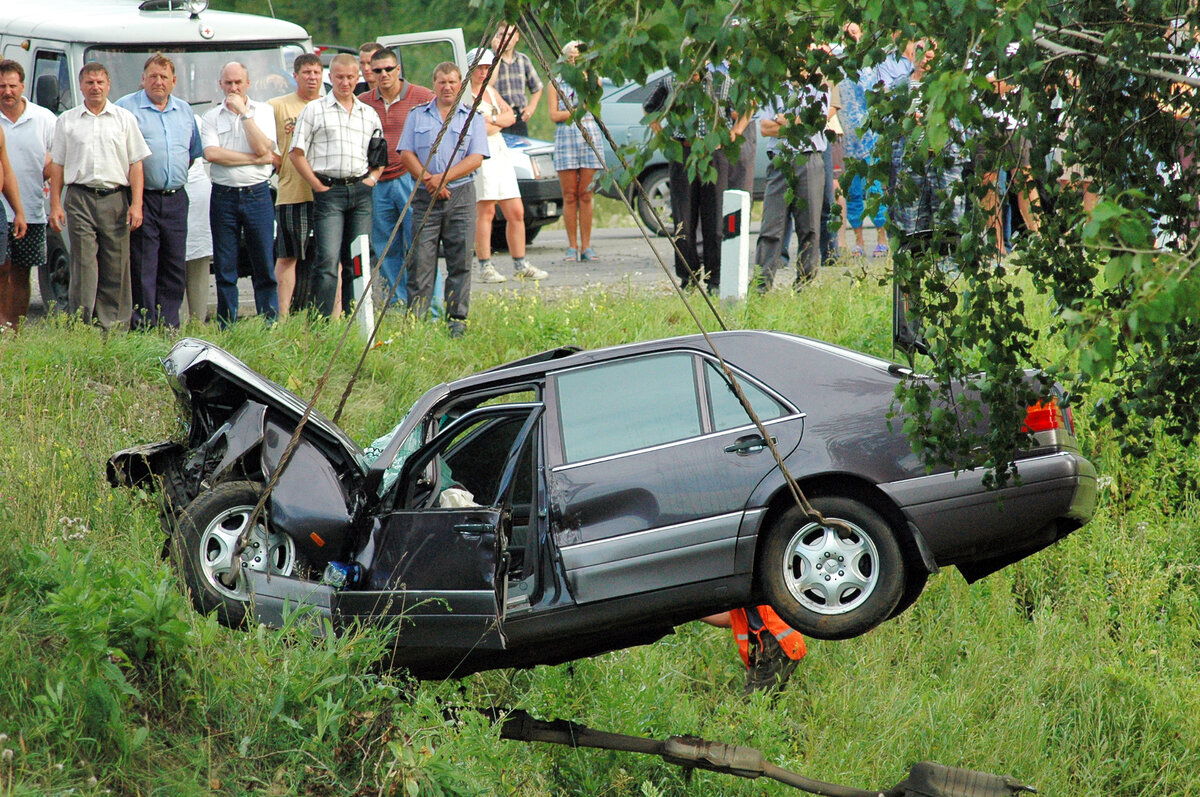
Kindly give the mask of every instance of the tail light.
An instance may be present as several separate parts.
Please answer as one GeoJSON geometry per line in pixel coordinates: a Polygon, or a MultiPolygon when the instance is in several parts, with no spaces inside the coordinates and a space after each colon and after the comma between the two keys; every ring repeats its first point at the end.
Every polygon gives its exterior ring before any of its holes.
{"type": "Polygon", "coordinates": [[[1066,417],[1059,405],[1057,398],[1053,397],[1044,403],[1040,401],[1027,408],[1025,423],[1022,429],[1023,432],[1034,433],[1068,428],[1067,421],[1070,417],[1070,412],[1068,408],[1066,417]]]}

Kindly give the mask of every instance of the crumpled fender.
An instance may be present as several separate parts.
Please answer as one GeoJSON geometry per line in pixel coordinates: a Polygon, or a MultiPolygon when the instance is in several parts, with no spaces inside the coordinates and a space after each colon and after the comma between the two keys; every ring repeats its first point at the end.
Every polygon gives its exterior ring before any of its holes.
{"type": "MultiPolygon", "coordinates": [[[[301,437],[286,469],[280,475],[267,502],[272,523],[294,539],[301,553],[314,562],[325,562],[341,554],[350,525],[351,517],[346,493],[333,467],[321,451],[301,437]]],[[[224,436],[226,444],[225,452],[212,477],[213,482],[222,480],[229,470],[252,455],[258,455],[253,466],[244,467],[248,473],[261,472],[264,484],[272,478],[294,431],[267,417],[267,406],[247,400],[214,435],[208,446],[224,436]]]]}

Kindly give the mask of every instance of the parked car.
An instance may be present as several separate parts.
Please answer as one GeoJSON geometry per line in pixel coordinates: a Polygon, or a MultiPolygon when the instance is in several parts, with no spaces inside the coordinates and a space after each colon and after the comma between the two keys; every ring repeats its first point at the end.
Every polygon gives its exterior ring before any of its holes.
{"type": "MultiPolygon", "coordinates": [[[[630,83],[620,86],[604,80],[601,104],[601,117],[618,146],[643,145],[650,137],[649,127],[645,124],[642,104],[666,76],[669,70],[664,70],[652,75],[644,85],[630,83]]],[[[647,228],[658,235],[668,235],[671,224],[670,190],[668,180],[668,163],[662,152],[656,152],[640,171],[638,178],[650,202],[645,201],[631,183],[624,191],[647,228]],[[657,210],[668,227],[662,228],[655,219],[651,207],[657,210]]],[[[769,164],[766,147],[762,145],[760,136],[755,159],[753,199],[762,199],[765,189],[767,168],[769,164]]],[[[620,175],[623,169],[616,153],[610,146],[605,146],[606,168],[614,177],[620,175]]],[[[619,182],[605,178],[599,193],[615,199],[621,196],[619,182]]]]}
{"type": "Polygon", "coordinates": [[[1096,495],[1095,471],[1076,446],[1071,417],[1052,400],[1028,413],[1029,447],[1019,455],[1020,482],[989,492],[978,471],[927,470],[888,420],[897,382],[912,376],[904,367],[815,340],[768,331],[732,331],[711,335],[797,483],[828,525],[800,511],[772,455],[700,335],[592,350],[555,349],[428,390],[391,432],[365,450],[318,412],[309,417],[288,467],[279,466],[306,403],[210,343],[191,338],[178,341],[162,364],[188,423],[181,439],[130,448],[111,457],[107,476],[114,486],[161,488],[170,552],[198,608],[235,627],[249,618],[279,626],[289,606],[306,606],[339,628],[362,621],[400,620],[393,661],[423,678],[456,677],[484,669],[554,663],[657,640],[679,624],[734,607],[766,602],[803,634],[834,640],[863,634],[914,603],[932,571],[954,564],[972,582],[1054,543],[1091,519],[1096,495]],[[270,479],[278,480],[256,522],[253,510],[270,479]]]}
{"type": "MultiPolygon", "coordinates": [[[[557,221],[562,216],[563,206],[562,191],[553,160],[554,143],[508,133],[503,133],[517,177],[525,214],[526,243],[530,243],[536,238],[542,228],[557,221]]],[[[492,247],[496,250],[507,250],[506,225],[502,210],[498,204],[492,230],[492,247]]]]}

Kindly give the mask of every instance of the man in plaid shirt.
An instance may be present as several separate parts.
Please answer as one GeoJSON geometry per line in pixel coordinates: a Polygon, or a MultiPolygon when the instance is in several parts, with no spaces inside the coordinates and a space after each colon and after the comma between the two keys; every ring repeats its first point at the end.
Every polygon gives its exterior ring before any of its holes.
{"type": "Polygon", "coordinates": [[[492,85],[512,108],[516,117],[516,122],[504,131],[523,136],[528,136],[527,121],[533,116],[544,89],[531,60],[526,54],[514,51],[520,36],[516,26],[505,22],[500,24],[492,43],[493,51],[499,55],[492,85]]]}
{"type": "MultiPolygon", "coordinates": [[[[373,133],[383,127],[374,109],[357,99],[353,92],[359,76],[359,65],[353,56],[341,53],[333,59],[329,70],[333,91],[325,97],[314,100],[305,107],[295,124],[290,158],[297,171],[313,189],[317,260],[311,280],[315,309],[325,317],[332,315],[337,289],[337,266],[342,263],[344,285],[349,287],[353,279],[350,245],[357,237],[370,234],[372,218],[372,190],[384,168],[369,169],[367,158],[368,145],[373,133]]],[[[350,312],[350,290],[343,290],[342,300],[343,312],[350,312]]]]}

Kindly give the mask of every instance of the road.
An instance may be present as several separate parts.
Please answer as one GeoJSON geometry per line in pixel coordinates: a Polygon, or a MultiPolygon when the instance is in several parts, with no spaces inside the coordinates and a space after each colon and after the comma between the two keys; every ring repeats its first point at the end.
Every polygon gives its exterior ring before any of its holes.
{"type": "MultiPolygon", "coordinates": [[[[574,290],[594,286],[633,284],[649,290],[670,291],[670,282],[654,255],[656,250],[673,275],[673,253],[666,238],[652,237],[648,243],[637,228],[607,228],[594,231],[592,244],[598,255],[598,261],[565,263],[562,258],[567,248],[565,230],[544,230],[528,248],[527,256],[530,263],[549,272],[548,278],[538,283],[519,281],[511,278],[504,284],[484,284],[475,278],[471,290],[476,295],[504,291],[544,291],[574,290]]],[[[249,279],[241,279],[239,283],[241,315],[248,316],[254,313],[252,290],[249,279]]],[[[507,276],[511,274],[511,260],[507,253],[496,253],[492,259],[498,270],[507,276]]],[[[36,280],[33,279],[33,298],[30,315],[34,318],[45,314],[36,280]]],[[[215,312],[215,289],[210,284],[210,318],[215,312]]],[[[751,254],[756,239],[757,225],[753,226],[751,240],[751,254]]]]}

